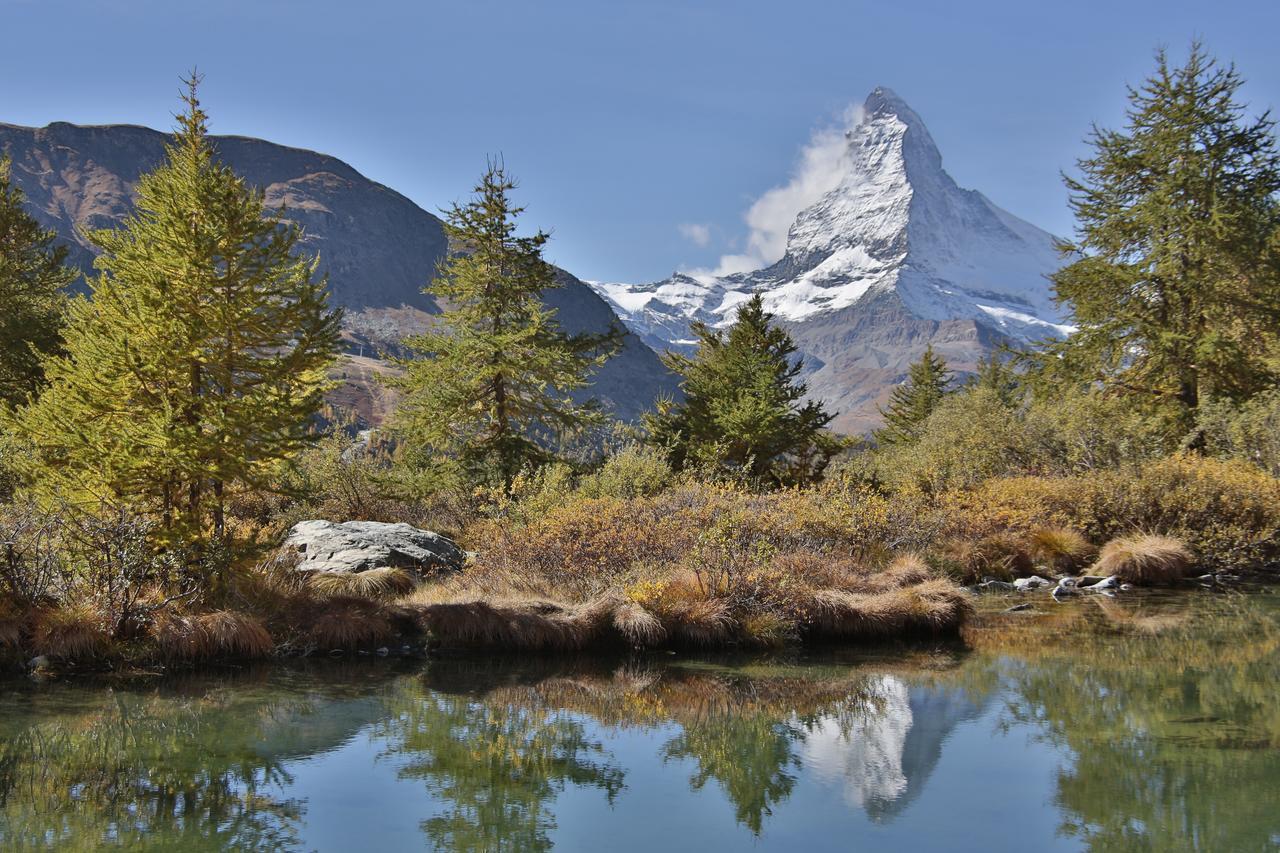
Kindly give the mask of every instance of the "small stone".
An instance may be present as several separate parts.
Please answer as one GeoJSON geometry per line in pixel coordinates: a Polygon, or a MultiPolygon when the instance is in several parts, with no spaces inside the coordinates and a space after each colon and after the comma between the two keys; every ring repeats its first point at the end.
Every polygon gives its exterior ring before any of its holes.
{"type": "Polygon", "coordinates": [[[1026,591],[1051,586],[1052,582],[1038,575],[1034,575],[1030,577],[1016,579],[1012,582],[1018,591],[1026,591]]]}
{"type": "Polygon", "coordinates": [[[43,655],[39,655],[28,661],[28,667],[33,670],[46,669],[50,664],[50,660],[48,656],[43,655]]]}
{"type": "Polygon", "coordinates": [[[1113,590],[1119,586],[1119,580],[1114,576],[1109,576],[1087,586],[1081,588],[1085,591],[1092,592],[1102,592],[1108,590],[1113,590]]]}
{"type": "Polygon", "coordinates": [[[389,649],[385,646],[377,649],[376,654],[383,657],[387,656],[389,653],[389,649]]]}
{"type": "Polygon", "coordinates": [[[1009,613],[1021,612],[1033,609],[1033,605],[1029,603],[1021,603],[1006,609],[1004,612],[1009,613]]]}
{"type": "Polygon", "coordinates": [[[1017,589],[1013,583],[1003,581],[993,580],[987,580],[978,585],[979,590],[984,592],[1005,591],[1013,591],[1017,589]]]}

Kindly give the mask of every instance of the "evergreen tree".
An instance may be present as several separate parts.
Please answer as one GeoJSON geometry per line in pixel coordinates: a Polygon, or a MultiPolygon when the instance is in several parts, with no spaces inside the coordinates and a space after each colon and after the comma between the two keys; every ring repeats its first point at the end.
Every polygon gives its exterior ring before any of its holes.
{"type": "Polygon", "coordinates": [[[558,285],[553,268],[541,256],[549,236],[541,231],[531,236],[518,236],[516,221],[524,208],[513,205],[508,194],[517,187],[500,163],[490,163],[469,202],[451,206],[444,225],[452,249],[425,290],[446,307],[431,330],[403,342],[413,357],[399,361],[405,372],[388,383],[405,393],[391,422],[411,452],[432,462],[457,466],[469,481],[496,484],[508,490],[524,466],[546,462],[551,456],[544,446],[604,421],[596,402],[577,403],[572,394],[587,385],[591,374],[616,350],[618,330],[598,335],[565,335],[539,296],[558,285]]]}
{"type": "Polygon", "coordinates": [[[77,274],[64,265],[66,248],[54,245],[55,233],[42,228],[23,208],[24,194],[11,180],[11,160],[0,157],[0,317],[0,404],[17,405],[38,390],[43,382],[43,359],[59,350],[67,289],[77,274]]]}
{"type": "Polygon", "coordinates": [[[1018,373],[1014,370],[1012,360],[1001,359],[999,352],[993,352],[988,356],[979,359],[974,373],[965,384],[967,388],[984,390],[992,392],[999,403],[1007,408],[1011,408],[1018,404],[1021,394],[1021,385],[1018,373]]]}
{"type": "Polygon", "coordinates": [[[1172,413],[1183,427],[1191,423],[1200,404],[1212,397],[1242,399],[1276,382],[1275,344],[1280,321],[1280,162],[1268,114],[1248,121],[1235,97],[1242,80],[1233,67],[1220,67],[1195,43],[1184,66],[1172,69],[1164,52],[1157,53],[1157,71],[1138,89],[1130,89],[1127,127],[1122,131],[1095,129],[1090,140],[1095,153],[1079,163],[1081,179],[1066,178],[1078,226],[1076,242],[1061,247],[1077,259],[1053,277],[1058,299],[1070,308],[1078,333],[1049,347],[1037,362],[1042,369],[1078,382],[1100,383],[1105,390],[1136,395],[1172,413]]]}
{"type": "Polygon", "coordinates": [[[699,323],[692,326],[700,347],[693,358],[670,352],[663,357],[668,367],[681,376],[684,402],[663,401],[646,420],[650,442],[668,449],[673,467],[704,466],[775,484],[793,484],[817,479],[842,443],[823,428],[834,418],[817,402],[800,403],[808,389],[798,378],[804,366],[788,333],[772,324],[772,315],[766,312],[759,294],[740,307],[734,325],[723,334],[699,323]]]}
{"type": "Polygon", "coordinates": [[[921,430],[925,422],[947,394],[953,375],[943,359],[935,354],[930,343],[919,360],[910,366],[907,381],[892,389],[888,409],[879,409],[886,424],[874,433],[875,440],[882,445],[912,444],[919,439],[921,430]]]}
{"type": "Polygon", "coordinates": [[[264,212],[264,197],[214,158],[193,76],[165,163],[138,181],[137,212],[118,230],[95,231],[89,235],[101,252],[91,298],[80,297],[71,304],[65,353],[47,362],[48,390],[17,415],[16,427],[32,451],[26,476],[36,494],[93,506],[103,499],[156,516],[168,541],[195,544],[224,537],[224,508],[231,489],[267,488],[280,465],[313,440],[311,421],[319,408],[338,341],[339,315],[327,308],[327,283],[316,275],[316,261],[299,256],[300,229],[264,212]]]}

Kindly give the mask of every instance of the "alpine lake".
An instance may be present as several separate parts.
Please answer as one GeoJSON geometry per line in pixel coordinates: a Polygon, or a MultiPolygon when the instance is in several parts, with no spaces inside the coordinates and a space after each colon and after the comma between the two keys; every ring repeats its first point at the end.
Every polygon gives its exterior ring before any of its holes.
{"type": "Polygon", "coordinates": [[[1183,592],[1055,601],[1047,596],[985,596],[963,642],[848,648],[808,648],[734,656],[664,655],[519,658],[439,656],[427,660],[355,655],[147,677],[0,680],[0,849],[101,849],[502,850],[680,850],[1280,851],[1280,594],[1256,589],[1247,593],[1183,592]],[[1007,614],[1004,609],[1028,600],[1032,608],[1007,614]]]}

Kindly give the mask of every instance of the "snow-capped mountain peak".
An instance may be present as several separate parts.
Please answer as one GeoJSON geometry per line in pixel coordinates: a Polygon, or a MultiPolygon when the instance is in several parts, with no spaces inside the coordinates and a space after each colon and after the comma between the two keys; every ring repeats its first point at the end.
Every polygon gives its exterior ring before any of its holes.
{"type": "Polygon", "coordinates": [[[687,326],[695,319],[716,327],[731,324],[738,306],[755,292],[763,293],[767,308],[786,321],[799,322],[846,309],[878,293],[895,293],[910,313],[926,320],[972,319],[1018,342],[1066,333],[1045,276],[1059,265],[1052,236],[998,208],[979,192],[961,189],[942,167],[942,156],[920,116],[890,89],[878,87],[868,96],[855,124],[847,130],[835,186],[798,213],[789,231],[784,256],[774,263],[756,271],[724,276],[678,273],[664,281],[646,285],[598,284],[595,289],[613,305],[627,324],[656,348],[684,348],[692,338],[687,326]]]}

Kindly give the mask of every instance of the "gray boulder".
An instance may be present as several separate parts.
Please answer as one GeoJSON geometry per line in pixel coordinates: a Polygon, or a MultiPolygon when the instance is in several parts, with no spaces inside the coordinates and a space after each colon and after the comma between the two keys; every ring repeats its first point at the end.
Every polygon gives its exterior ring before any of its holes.
{"type": "Polygon", "coordinates": [[[297,569],[318,572],[353,573],[386,566],[410,569],[424,575],[461,568],[466,555],[455,543],[436,533],[417,528],[405,523],[389,523],[358,521],[338,523],[320,520],[308,520],[295,524],[284,541],[285,547],[297,551],[301,557],[297,569]]]}

